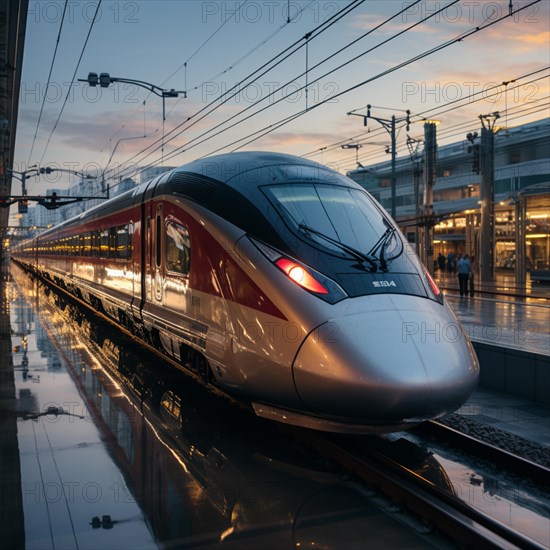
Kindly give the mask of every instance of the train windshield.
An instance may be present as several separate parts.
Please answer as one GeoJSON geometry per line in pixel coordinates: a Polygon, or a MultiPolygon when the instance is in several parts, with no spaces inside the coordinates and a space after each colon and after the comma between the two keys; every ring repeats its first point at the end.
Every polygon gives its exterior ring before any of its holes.
{"type": "Polygon", "coordinates": [[[289,184],[263,187],[266,192],[284,216],[296,229],[306,233],[308,237],[323,247],[342,253],[359,253],[367,258],[382,253],[389,261],[403,246],[393,227],[365,192],[358,189],[335,185],[307,183],[308,184],[289,184]]]}

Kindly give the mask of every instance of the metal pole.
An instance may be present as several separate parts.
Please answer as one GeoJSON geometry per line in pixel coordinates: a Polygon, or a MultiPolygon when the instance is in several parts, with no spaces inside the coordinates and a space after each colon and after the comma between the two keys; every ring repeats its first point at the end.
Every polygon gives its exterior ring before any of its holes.
{"type": "Polygon", "coordinates": [[[481,261],[481,283],[494,281],[494,253],[495,243],[494,210],[493,152],[494,140],[493,127],[489,124],[483,124],[481,131],[481,147],[480,158],[481,180],[481,250],[482,254],[481,261]]]}
{"type": "Polygon", "coordinates": [[[526,281],[526,208],[525,199],[520,193],[516,199],[514,206],[515,206],[515,233],[516,237],[515,246],[515,279],[517,285],[525,285],[526,281]]]}
{"type": "MultiPolygon", "coordinates": [[[[423,173],[424,181],[424,196],[423,200],[424,214],[428,220],[433,214],[433,187],[436,175],[436,123],[427,121],[424,125],[424,141],[425,145],[424,152],[424,169],[423,173]]],[[[434,253],[433,248],[433,225],[427,224],[424,230],[424,234],[423,261],[430,274],[433,274],[434,269],[433,260],[434,253]]]]}
{"type": "Polygon", "coordinates": [[[396,216],[396,119],[395,115],[392,115],[391,122],[391,215],[394,220],[396,216]]]}
{"type": "MultiPolygon", "coordinates": [[[[415,207],[415,217],[417,221],[420,216],[420,178],[422,174],[421,166],[419,161],[414,161],[413,166],[414,187],[415,207]]],[[[415,225],[415,245],[417,254],[420,256],[421,243],[420,242],[420,228],[417,222],[415,225]]]]}

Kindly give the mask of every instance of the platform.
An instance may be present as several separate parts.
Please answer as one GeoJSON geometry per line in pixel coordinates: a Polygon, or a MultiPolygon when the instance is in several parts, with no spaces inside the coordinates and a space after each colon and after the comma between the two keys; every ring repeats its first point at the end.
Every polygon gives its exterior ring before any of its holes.
{"type": "Polygon", "coordinates": [[[468,401],[456,413],[476,422],[491,426],[519,436],[524,439],[542,444],[550,447],[550,406],[534,403],[530,400],[499,392],[482,387],[479,387],[468,401]]]}
{"type": "MultiPolygon", "coordinates": [[[[543,282],[532,281],[528,272],[525,284],[521,285],[516,284],[513,271],[497,270],[494,276],[494,281],[490,282],[481,283],[478,272],[475,282],[475,295],[499,294],[502,297],[507,297],[515,300],[528,299],[550,304],[550,284],[543,282]]],[[[434,275],[434,279],[441,288],[446,291],[458,293],[459,288],[457,275],[437,270],[434,275]]]]}
{"type": "Polygon", "coordinates": [[[467,334],[472,341],[543,355],[550,356],[550,305],[538,302],[505,300],[497,298],[482,297],[478,295],[471,297],[460,297],[457,293],[447,292],[446,297],[465,329],[467,334]]]}
{"type": "Polygon", "coordinates": [[[485,388],[505,393],[540,404],[550,406],[550,305],[538,299],[529,298],[516,301],[481,296],[477,294],[473,297],[462,297],[448,290],[446,297],[465,329],[474,346],[481,366],[480,385],[485,388]]]}

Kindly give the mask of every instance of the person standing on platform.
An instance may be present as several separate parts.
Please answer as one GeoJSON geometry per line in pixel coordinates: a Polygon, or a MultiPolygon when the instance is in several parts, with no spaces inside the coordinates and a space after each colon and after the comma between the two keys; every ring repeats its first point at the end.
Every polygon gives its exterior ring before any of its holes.
{"type": "Polygon", "coordinates": [[[440,252],[437,258],[437,261],[439,269],[442,274],[444,274],[445,270],[445,256],[440,252]]]}
{"type": "Polygon", "coordinates": [[[471,265],[469,260],[467,254],[463,254],[457,265],[459,288],[461,297],[467,296],[468,292],[468,283],[471,271],[471,265]]]}
{"type": "Polygon", "coordinates": [[[455,255],[453,252],[449,252],[447,256],[447,269],[449,274],[454,273],[455,269],[455,255]]]}
{"type": "Polygon", "coordinates": [[[470,294],[471,297],[475,296],[474,295],[474,291],[475,277],[477,270],[477,265],[475,261],[475,257],[471,255],[470,262],[471,270],[469,278],[470,294]]]}

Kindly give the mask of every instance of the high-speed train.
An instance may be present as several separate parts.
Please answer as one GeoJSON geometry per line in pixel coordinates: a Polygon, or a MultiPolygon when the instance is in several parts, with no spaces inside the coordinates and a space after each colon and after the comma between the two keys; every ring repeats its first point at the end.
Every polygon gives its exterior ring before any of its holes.
{"type": "Polygon", "coordinates": [[[247,151],[201,159],[165,173],[19,245],[11,254],[16,261],[101,311],[148,344],[154,346],[205,383],[251,406],[257,415],[282,422],[328,431],[355,433],[381,433],[401,430],[456,410],[471,394],[479,378],[479,365],[473,348],[455,315],[393,221],[367,191],[353,181],[315,162],[284,154],[247,151]]]}

